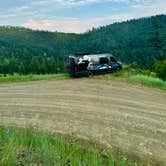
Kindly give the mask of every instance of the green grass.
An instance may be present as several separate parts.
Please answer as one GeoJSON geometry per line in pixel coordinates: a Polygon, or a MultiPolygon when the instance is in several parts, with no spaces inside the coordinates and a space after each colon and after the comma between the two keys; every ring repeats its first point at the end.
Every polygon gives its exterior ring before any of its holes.
{"type": "Polygon", "coordinates": [[[140,74],[136,74],[138,75],[133,75],[129,76],[129,77],[128,79],[133,82],[142,83],[140,84],[148,86],[162,89],[166,90],[166,81],[164,81],[158,78],[153,77],[140,74]]]}
{"type": "Polygon", "coordinates": [[[59,79],[64,79],[69,77],[70,76],[66,73],[63,73],[59,74],[46,74],[40,75],[36,74],[26,75],[21,75],[17,74],[11,75],[5,75],[7,76],[0,75],[0,82],[24,82],[29,81],[44,80],[59,79]]]}
{"type": "Polygon", "coordinates": [[[50,165],[65,166],[138,166],[143,164],[139,161],[131,160],[129,159],[119,153],[115,157],[108,151],[97,148],[97,146],[87,143],[79,141],[73,138],[63,137],[59,135],[56,135],[35,129],[25,129],[10,127],[11,128],[4,127],[0,127],[0,165],[8,166],[23,165],[27,166],[31,165],[52,166],[50,165]]]}
{"type": "MultiPolygon", "coordinates": [[[[155,77],[155,73],[149,73],[149,71],[147,76],[145,71],[137,71],[138,70],[130,71],[122,70],[122,71],[109,74],[94,76],[91,78],[104,79],[113,79],[119,81],[128,81],[128,82],[141,84],[147,86],[161,89],[166,90],[166,81],[164,81],[160,79],[155,77]],[[143,74],[141,73],[143,72],[143,74]]],[[[70,78],[69,74],[65,73],[60,73],[62,74],[49,74],[39,75],[35,74],[27,75],[21,75],[17,74],[13,75],[8,75],[4,76],[0,75],[0,83],[5,82],[24,82],[28,81],[45,80],[64,79],[70,78]]]]}
{"type": "Polygon", "coordinates": [[[164,81],[160,79],[155,76],[155,73],[151,73],[147,75],[146,75],[145,71],[137,71],[131,72],[133,71],[129,71],[121,70],[123,71],[108,74],[95,76],[92,78],[100,79],[104,79],[120,81],[124,81],[126,82],[139,84],[144,85],[150,87],[156,88],[164,90],[166,90],[166,81],[164,81]]]}

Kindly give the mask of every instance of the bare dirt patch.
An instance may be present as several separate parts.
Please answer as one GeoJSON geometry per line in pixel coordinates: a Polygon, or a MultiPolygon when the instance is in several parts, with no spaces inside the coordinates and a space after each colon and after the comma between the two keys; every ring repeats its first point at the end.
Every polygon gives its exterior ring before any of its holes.
{"type": "Polygon", "coordinates": [[[135,154],[141,157],[146,157],[149,159],[153,159],[166,164],[166,91],[158,90],[140,86],[108,80],[83,78],[81,79],[58,80],[52,81],[41,81],[22,83],[14,83],[0,84],[0,124],[16,124],[20,126],[35,126],[57,132],[61,132],[67,134],[73,134],[76,136],[86,138],[109,146],[109,148],[114,147],[126,152],[135,154]]]}

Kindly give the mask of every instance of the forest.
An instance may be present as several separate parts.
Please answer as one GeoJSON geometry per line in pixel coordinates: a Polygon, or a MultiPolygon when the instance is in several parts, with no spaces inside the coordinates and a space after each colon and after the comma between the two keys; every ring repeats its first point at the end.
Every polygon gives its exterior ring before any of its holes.
{"type": "Polygon", "coordinates": [[[39,74],[60,73],[65,72],[68,58],[69,53],[70,54],[81,52],[98,52],[96,51],[112,53],[119,60],[124,64],[128,64],[135,63],[140,67],[146,69],[153,70],[154,63],[158,61],[164,61],[166,58],[166,15],[158,15],[156,16],[130,20],[123,22],[116,23],[105,26],[98,27],[81,34],[61,33],[57,32],[37,31],[20,27],[4,26],[0,26],[0,74],[12,74],[16,73],[23,74],[39,74]]]}

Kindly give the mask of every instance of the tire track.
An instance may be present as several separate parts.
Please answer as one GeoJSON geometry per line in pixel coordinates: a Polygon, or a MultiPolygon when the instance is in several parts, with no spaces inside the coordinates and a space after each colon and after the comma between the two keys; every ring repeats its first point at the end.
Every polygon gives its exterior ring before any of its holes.
{"type": "Polygon", "coordinates": [[[117,148],[125,152],[132,153],[149,160],[154,159],[164,164],[166,163],[166,95],[165,91],[153,89],[149,88],[116,81],[82,78],[82,79],[47,81],[39,81],[24,83],[16,83],[0,84],[0,124],[15,124],[21,126],[35,126],[52,131],[61,132],[68,134],[75,134],[75,136],[86,138],[106,145],[110,147],[117,148]]]}

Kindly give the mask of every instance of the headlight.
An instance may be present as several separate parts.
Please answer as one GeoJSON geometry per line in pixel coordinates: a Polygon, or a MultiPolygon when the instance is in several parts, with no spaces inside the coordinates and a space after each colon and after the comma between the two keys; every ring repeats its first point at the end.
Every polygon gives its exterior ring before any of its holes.
{"type": "Polygon", "coordinates": [[[107,69],[109,67],[100,67],[100,69],[107,69]]]}

